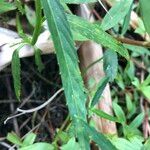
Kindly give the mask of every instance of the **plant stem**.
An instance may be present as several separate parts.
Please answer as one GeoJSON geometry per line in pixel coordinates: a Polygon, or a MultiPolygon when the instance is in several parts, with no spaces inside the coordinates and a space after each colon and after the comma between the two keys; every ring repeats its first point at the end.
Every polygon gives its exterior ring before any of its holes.
{"type": "Polygon", "coordinates": [[[150,47],[150,42],[144,41],[139,41],[127,38],[117,37],[115,37],[117,40],[123,43],[130,44],[131,45],[142,46],[148,48],[150,47]]]}
{"type": "Polygon", "coordinates": [[[31,45],[35,45],[36,42],[40,33],[42,21],[42,13],[41,4],[40,0],[36,0],[35,2],[36,12],[36,23],[35,28],[33,33],[32,42],[31,40],[31,45]]]}

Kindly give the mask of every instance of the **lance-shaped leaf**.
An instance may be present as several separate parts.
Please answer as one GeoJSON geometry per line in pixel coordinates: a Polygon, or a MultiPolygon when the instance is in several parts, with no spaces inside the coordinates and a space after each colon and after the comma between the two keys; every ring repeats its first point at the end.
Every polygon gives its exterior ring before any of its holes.
{"type": "Polygon", "coordinates": [[[11,66],[12,70],[12,73],[14,85],[15,93],[18,100],[20,99],[21,87],[21,80],[20,73],[21,69],[19,68],[21,68],[19,54],[19,50],[26,44],[21,44],[14,52],[12,58],[12,62],[11,66]]]}
{"type": "Polygon", "coordinates": [[[142,17],[144,24],[145,27],[147,32],[150,34],[150,18],[149,20],[150,12],[150,1],[148,0],[141,0],[139,1],[140,3],[140,9],[142,17]]]}
{"type": "Polygon", "coordinates": [[[102,21],[101,27],[103,30],[107,30],[113,27],[123,19],[124,19],[124,18],[127,14],[128,13],[133,2],[133,0],[122,0],[120,1],[114,5],[106,15],[102,21]]]}
{"type": "Polygon", "coordinates": [[[71,27],[73,31],[79,33],[87,38],[96,42],[117,52],[121,55],[127,59],[129,58],[129,56],[128,52],[124,47],[123,45],[110,35],[104,31],[102,29],[99,25],[95,24],[93,24],[89,22],[88,21],[74,15],[69,15],[68,13],[67,17],[71,27]]]}
{"type": "Polygon", "coordinates": [[[104,54],[104,61],[103,66],[106,76],[110,78],[108,79],[111,81],[113,81],[117,74],[118,68],[118,62],[117,53],[115,51],[111,50],[106,50],[104,54]]]}
{"type": "Polygon", "coordinates": [[[101,79],[96,90],[96,92],[95,92],[91,101],[91,107],[92,107],[96,104],[98,103],[105,88],[109,80],[109,78],[107,77],[103,77],[105,78],[101,79]]]}
{"type": "Polygon", "coordinates": [[[83,126],[85,131],[86,131],[90,138],[92,140],[98,145],[101,150],[118,150],[116,148],[104,135],[97,131],[92,127],[88,125],[83,121],[82,122],[83,126]]]}
{"type": "Polygon", "coordinates": [[[75,133],[77,136],[79,140],[80,145],[82,149],[89,149],[88,140],[88,139],[83,131],[82,125],[81,122],[76,120],[76,116],[82,118],[86,123],[86,117],[87,113],[85,105],[86,100],[86,96],[84,92],[84,88],[82,79],[78,64],[78,59],[75,47],[74,46],[73,38],[70,29],[64,10],[59,1],[60,0],[41,0],[44,10],[45,15],[47,19],[48,25],[51,32],[52,37],[54,44],[56,52],[57,59],[59,64],[62,81],[66,98],[71,117],[72,117],[75,129],[75,133]]]}

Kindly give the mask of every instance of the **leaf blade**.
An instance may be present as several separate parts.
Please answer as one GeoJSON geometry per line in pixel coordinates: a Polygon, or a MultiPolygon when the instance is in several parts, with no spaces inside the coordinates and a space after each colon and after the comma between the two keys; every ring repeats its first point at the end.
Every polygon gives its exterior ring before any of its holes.
{"type": "Polygon", "coordinates": [[[62,81],[67,102],[68,107],[70,112],[70,115],[73,120],[75,131],[76,136],[79,138],[79,141],[81,148],[85,149],[89,149],[88,139],[84,133],[82,128],[81,122],[76,120],[76,116],[82,118],[85,122],[87,113],[85,105],[86,100],[86,96],[84,92],[84,88],[82,79],[81,74],[79,70],[78,61],[77,55],[72,36],[68,22],[63,8],[58,0],[53,1],[53,0],[48,1],[46,0],[42,0],[41,2],[43,6],[45,15],[47,19],[48,23],[49,29],[51,32],[52,37],[54,44],[56,52],[56,54],[60,69],[62,81]]]}
{"type": "Polygon", "coordinates": [[[70,23],[70,27],[76,32],[80,33],[81,34],[87,38],[96,42],[117,52],[121,55],[127,59],[129,59],[129,55],[127,50],[125,49],[123,45],[110,35],[106,33],[106,32],[102,30],[100,26],[96,24],[93,24],[84,19],[81,18],[74,15],[71,15],[67,14],[67,18],[69,23],[70,23]]]}

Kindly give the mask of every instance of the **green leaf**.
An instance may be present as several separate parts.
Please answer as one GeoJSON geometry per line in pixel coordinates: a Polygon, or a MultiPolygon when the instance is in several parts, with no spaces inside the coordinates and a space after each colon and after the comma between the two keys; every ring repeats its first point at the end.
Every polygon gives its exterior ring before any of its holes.
{"type": "Polygon", "coordinates": [[[104,60],[103,58],[104,62],[103,65],[106,76],[108,77],[110,81],[113,81],[117,74],[118,68],[118,60],[116,52],[112,50],[106,50],[104,54],[104,58],[103,56],[104,60]]]}
{"type": "Polygon", "coordinates": [[[22,146],[23,144],[20,138],[13,132],[9,133],[8,133],[6,138],[8,138],[6,139],[14,144],[19,145],[17,146],[22,146]]]}
{"type": "Polygon", "coordinates": [[[140,90],[147,99],[148,100],[150,100],[150,86],[142,86],[141,85],[140,90]]]}
{"type": "Polygon", "coordinates": [[[20,74],[21,68],[20,70],[21,67],[19,55],[19,51],[24,45],[25,44],[21,44],[14,52],[12,56],[12,60],[11,67],[14,84],[15,91],[17,99],[19,100],[20,99],[21,87],[21,79],[20,74]]]}
{"type": "Polygon", "coordinates": [[[146,79],[142,82],[141,86],[146,86],[150,84],[150,75],[148,75],[146,79]]]}
{"type": "Polygon", "coordinates": [[[117,147],[118,150],[141,150],[141,148],[142,142],[140,142],[139,144],[138,139],[133,141],[132,142],[126,139],[122,138],[114,137],[116,138],[114,138],[111,140],[113,144],[117,147]],[[135,141],[136,143],[137,144],[134,143],[135,141]]]}
{"type": "Polygon", "coordinates": [[[35,48],[35,62],[38,67],[38,71],[41,72],[44,68],[44,64],[42,63],[41,54],[41,50],[37,48],[35,48]]]}
{"type": "Polygon", "coordinates": [[[39,35],[41,30],[42,24],[42,11],[41,0],[37,0],[35,1],[36,15],[35,13],[36,19],[35,26],[32,37],[31,44],[32,45],[34,46],[37,41],[39,35]]]}
{"type": "Polygon", "coordinates": [[[113,145],[112,144],[104,135],[97,131],[92,127],[89,126],[86,122],[82,121],[85,132],[88,134],[91,139],[92,140],[98,145],[101,150],[117,150],[115,146],[113,145]]]}
{"type": "Polygon", "coordinates": [[[49,28],[50,29],[55,48],[56,52],[57,59],[59,64],[62,81],[69,111],[74,124],[76,137],[77,135],[79,142],[79,143],[82,149],[89,149],[89,144],[88,137],[81,131],[83,131],[81,122],[76,120],[76,117],[79,117],[86,121],[86,117],[87,113],[85,105],[86,101],[86,96],[84,92],[84,88],[82,79],[78,64],[78,60],[76,50],[74,46],[73,38],[70,29],[69,24],[65,15],[64,9],[63,8],[58,0],[53,1],[53,0],[48,1],[46,0],[41,0],[44,9],[45,15],[47,19],[49,28]]]}
{"type": "Polygon", "coordinates": [[[109,13],[107,13],[103,19],[101,24],[101,28],[106,31],[107,30],[113,27],[118,23],[126,16],[130,9],[131,5],[133,2],[133,0],[122,0],[120,1],[113,6],[110,10],[109,13]]]}
{"type": "Polygon", "coordinates": [[[113,102],[113,109],[115,113],[115,114],[120,122],[123,124],[126,122],[126,118],[124,113],[121,107],[115,102],[113,102]]]}
{"type": "Polygon", "coordinates": [[[144,24],[146,30],[150,35],[150,18],[149,20],[150,12],[150,1],[148,0],[141,0],[139,1],[140,5],[140,8],[141,14],[144,24]]]}
{"type": "Polygon", "coordinates": [[[15,0],[15,4],[17,8],[22,15],[25,13],[23,6],[23,2],[19,0],[15,0]]]}
{"type": "Polygon", "coordinates": [[[71,15],[67,14],[67,17],[69,22],[72,29],[73,30],[76,32],[80,33],[81,34],[87,38],[96,42],[117,52],[121,55],[127,59],[129,58],[129,56],[128,52],[123,46],[123,45],[110,35],[103,31],[99,25],[95,24],[93,24],[89,22],[88,21],[74,15],[71,15]]]}
{"type": "Polygon", "coordinates": [[[141,150],[149,150],[150,146],[150,138],[148,138],[141,150]]]}
{"type": "Polygon", "coordinates": [[[61,148],[61,150],[81,150],[79,144],[76,142],[74,137],[70,139],[67,144],[63,145],[61,148]]]}
{"type": "Polygon", "coordinates": [[[126,16],[125,17],[124,21],[123,22],[122,29],[122,33],[120,34],[124,35],[128,29],[130,23],[130,19],[132,10],[133,2],[132,3],[128,12],[126,16]]]}
{"type": "Polygon", "coordinates": [[[16,16],[16,21],[17,29],[19,36],[23,38],[24,42],[27,42],[28,44],[29,39],[28,41],[28,36],[24,33],[22,25],[20,21],[20,16],[18,12],[16,16]]]}
{"type": "Polygon", "coordinates": [[[29,135],[28,133],[23,141],[23,146],[28,146],[33,144],[36,138],[36,134],[33,133],[29,133],[29,135]]]}
{"type": "Polygon", "coordinates": [[[126,48],[133,52],[132,56],[135,57],[141,56],[142,55],[146,55],[150,56],[150,51],[147,49],[143,47],[139,46],[132,45],[128,44],[123,44],[126,48]]]}
{"type": "Polygon", "coordinates": [[[36,143],[29,146],[24,147],[17,149],[20,150],[54,150],[54,147],[50,144],[42,142],[38,143],[36,143]]]}
{"type": "Polygon", "coordinates": [[[96,92],[95,92],[93,97],[91,101],[91,107],[94,107],[95,104],[99,102],[101,96],[109,80],[109,78],[107,77],[103,77],[105,78],[101,79],[97,87],[96,92]]]}
{"type": "Polygon", "coordinates": [[[6,2],[6,0],[0,0],[0,14],[10,11],[16,9],[15,5],[13,4],[15,3],[6,2]]]}
{"type": "Polygon", "coordinates": [[[70,138],[70,134],[66,133],[68,132],[61,131],[57,133],[57,136],[59,140],[60,140],[62,144],[66,144],[69,140],[70,138]]]}
{"type": "Polygon", "coordinates": [[[132,61],[128,61],[127,65],[125,69],[125,73],[127,74],[131,81],[133,81],[133,80],[135,76],[135,67],[133,62],[132,61]]]}
{"type": "Polygon", "coordinates": [[[142,124],[144,117],[144,113],[140,113],[130,124],[129,126],[132,128],[137,128],[142,124]]]}
{"type": "Polygon", "coordinates": [[[120,122],[118,119],[118,118],[112,116],[99,109],[92,109],[90,110],[98,116],[102,118],[104,118],[111,121],[117,122],[121,123],[120,122]]]}
{"type": "Polygon", "coordinates": [[[126,105],[128,112],[131,112],[133,108],[133,106],[131,98],[129,94],[127,92],[126,95],[126,105]]]}

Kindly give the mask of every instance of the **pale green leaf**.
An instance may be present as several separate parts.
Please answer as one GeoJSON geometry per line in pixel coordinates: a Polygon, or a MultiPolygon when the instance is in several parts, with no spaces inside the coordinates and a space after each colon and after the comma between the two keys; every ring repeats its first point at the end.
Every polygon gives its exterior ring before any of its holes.
{"type": "Polygon", "coordinates": [[[150,12],[150,1],[148,0],[141,0],[139,1],[140,5],[140,9],[142,17],[146,31],[150,34],[150,18],[149,20],[150,12]]]}
{"type": "Polygon", "coordinates": [[[122,0],[120,1],[113,6],[112,7],[109,12],[110,13],[107,13],[103,19],[101,24],[101,28],[104,30],[107,30],[113,27],[118,23],[126,16],[130,9],[131,5],[133,2],[133,0],[122,0]]]}
{"type": "Polygon", "coordinates": [[[42,142],[38,143],[36,143],[29,146],[24,147],[17,149],[20,150],[54,150],[54,147],[50,144],[42,142]]]}
{"type": "Polygon", "coordinates": [[[8,133],[6,138],[8,138],[6,139],[14,144],[19,145],[17,146],[22,146],[23,144],[20,138],[13,132],[9,133],[8,133]]]}
{"type": "Polygon", "coordinates": [[[146,86],[150,84],[150,75],[148,75],[144,81],[143,81],[141,85],[144,86],[146,86]]]}
{"type": "Polygon", "coordinates": [[[141,56],[142,55],[146,55],[150,56],[150,51],[147,49],[143,47],[139,46],[131,45],[127,44],[123,44],[126,48],[133,52],[132,56],[135,57],[141,56]]]}
{"type": "Polygon", "coordinates": [[[148,138],[141,150],[149,150],[150,146],[150,138],[148,138]]]}
{"type": "Polygon", "coordinates": [[[129,126],[132,128],[138,128],[142,123],[145,115],[143,114],[145,113],[140,113],[130,124],[129,126]]]}
{"type": "Polygon", "coordinates": [[[98,116],[105,119],[116,122],[121,122],[118,120],[119,119],[115,117],[110,115],[99,109],[92,109],[90,110],[98,116]]]}
{"type": "Polygon", "coordinates": [[[79,144],[76,142],[74,137],[70,139],[67,144],[63,145],[61,148],[61,150],[81,150],[79,144]]]}
{"type": "Polygon", "coordinates": [[[115,114],[120,122],[123,124],[126,122],[126,118],[124,113],[121,107],[115,102],[113,102],[113,109],[115,113],[115,114]]]}
{"type": "Polygon", "coordinates": [[[122,33],[120,34],[124,35],[128,29],[128,28],[130,24],[130,18],[132,10],[133,3],[132,3],[128,12],[126,16],[125,17],[124,21],[123,22],[122,29],[122,33]]]}
{"type": "Polygon", "coordinates": [[[128,76],[131,81],[134,79],[135,75],[135,67],[133,62],[132,61],[128,61],[127,65],[125,69],[125,72],[128,76]]]}
{"type": "Polygon", "coordinates": [[[150,86],[142,86],[141,88],[140,86],[140,90],[147,99],[148,100],[150,100],[150,86]]]}
{"type": "Polygon", "coordinates": [[[28,146],[34,143],[34,142],[36,138],[36,134],[33,133],[29,133],[29,135],[28,133],[23,141],[23,146],[28,146]]]}
{"type": "Polygon", "coordinates": [[[69,15],[68,13],[67,17],[69,22],[72,29],[73,30],[76,32],[80,33],[81,34],[87,38],[96,42],[117,52],[121,55],[127,59],[129,58],[129,56],[128,52],[120,42],[119,42],[110,35],[103,31],[99,25],[95,24],[93,24],[89,22],[88,21],[74,15],[69,15]]]}
{"type": "Polygon", "coordinates": [[[134,142],[137,142],[135,140],[133,141],[132,142],[124,138],[120,138],[116,137],[111,140],[113,144],[117,147],[118,150],[141,150],[142,144],[142,142],[139,143],[139,142],[135,144],[134,142]]]}

